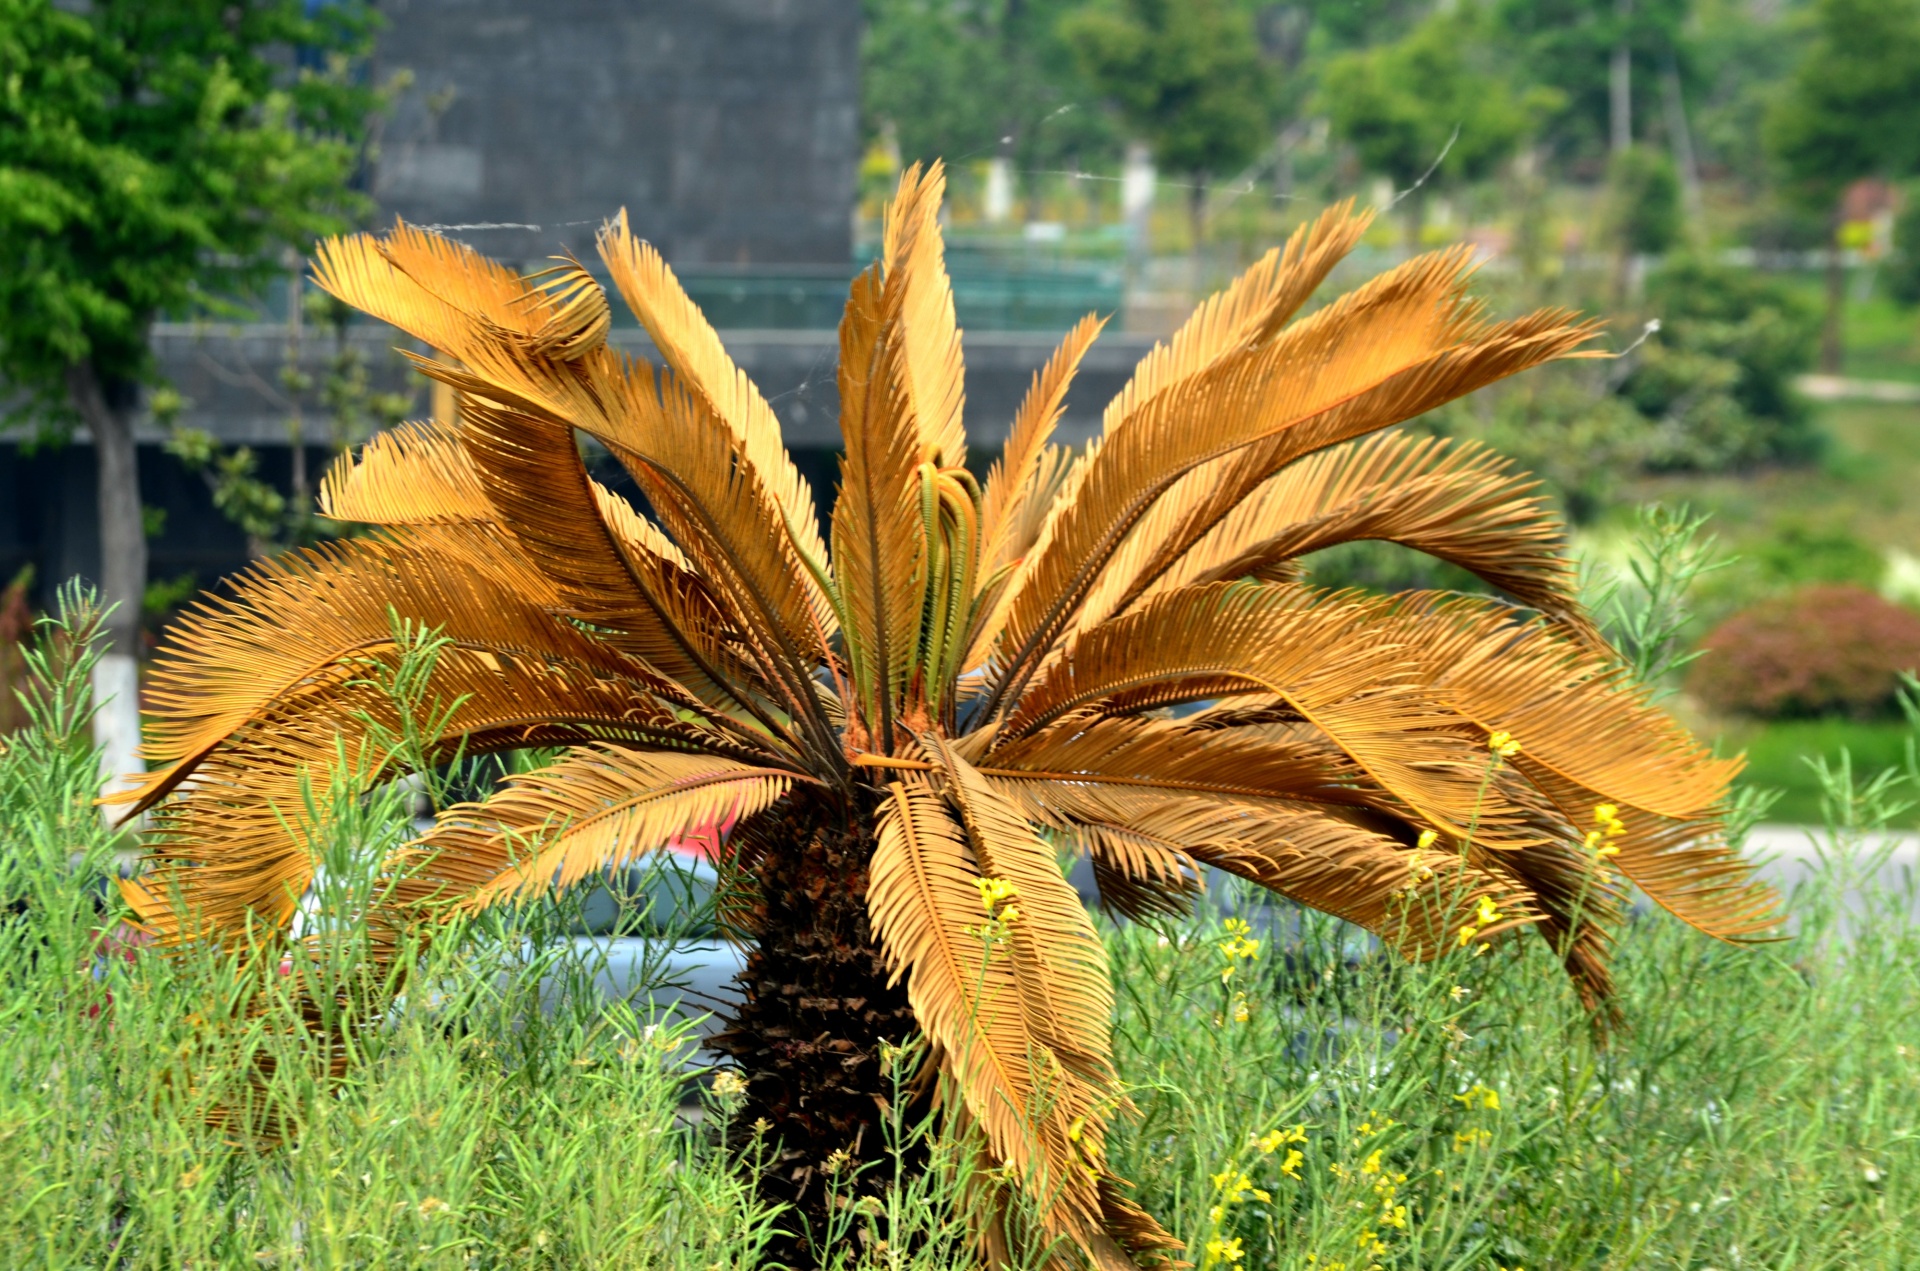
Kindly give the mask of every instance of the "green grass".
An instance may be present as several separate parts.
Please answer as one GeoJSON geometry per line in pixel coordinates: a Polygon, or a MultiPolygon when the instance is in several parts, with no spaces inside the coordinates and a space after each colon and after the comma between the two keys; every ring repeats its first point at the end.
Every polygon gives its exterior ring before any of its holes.
{"type": "Polygon", "coordinates": [[[1850,378],[1920,382],[1920,314],[1885,297],[1884,286],[1866,301],[1850,301],[1845,312],[1843,373],[1850,378]]]}
{"type": "MultiPolygon", "coordinates": [[[[1855,772],[1867,776],[1888,769],[1904,769],[1909,731],[1904,724],[1831,719],[1734,724],[1719,733],[1719,750],[1727,754],[1744,752],[1748,763],[1744,778],[1748,783],[1781,791],[1781,797],[1768,814],[1769,820],[1787,823],[1817,825],[1823,821],[1822,788],[1813,760],[1820,759],[1836,764],[1843,750],[1850,754],[1855,772]]],[[[1920,819],[1910,812],[1899,820],[1902,825],[1920,824],[1920,819]]]]}

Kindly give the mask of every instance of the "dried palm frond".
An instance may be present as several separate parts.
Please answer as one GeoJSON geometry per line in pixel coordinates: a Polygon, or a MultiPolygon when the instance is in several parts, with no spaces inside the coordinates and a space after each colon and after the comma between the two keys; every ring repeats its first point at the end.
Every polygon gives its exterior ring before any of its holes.
{"type": "Polygon", "coordinates": [[[560,744],[563,758],[454,810],[394,857],[367,913],[376,957],[391,957],[400,933],[581,878],[702,825],[731,824],[729,919],[755,942],[728,1044],[784,1153],[762,1181],[808,1212],[822,1159],[880,1152],[878,1054],[912,1025],[927,1034],[951,1128],[973,1135],[993,1181],[1025,1189],[1046,1233],[1105,1268],[1170,1257],[1177,1243],[1131,1202],[1103,1156],[1109,1119],[1126,1109],[1110,1052],[1112,994],[1102,942],[1055,862],[1060,843],[1089,855],[1106,902],[1129,915],[1179,912],[1214,867],[1372,929],[1410,957],[1433,956],[1483,898],[1505,916],[1475,938],[1538,927],[1595,1007],[1608,1006],[1607,952],[1623,889],[1583,837],[1596,803],[1615,805],[1619,873],[1691,924],[1729,940],[1766,931],[1773,904],[1719,834],[1732,763],[1714,759],[1650,704],[1579,607],[1560,529],[1528,480],[1482,449],[1382,431],[1503,376],[1577,352],[1595,328],[1553,311],[1492,323],[1466,293],[1467,253],[1421,256],[1302,319],[1296,316],[1367,225],[1336,208],[1264,258],[1147,357],[1107,411],[1102,438],[1076,456],[1049,441],[1074,373],[1101,323],[1082,321],[1038,374],[983,489],[966,470],[960,335],[941,253],[939,167],[908,171],[887,218],[883,258],[854,281],[839,336],[844,458],[828,543],[772,413],[654,250],[615,219],[600,240],[609,275],[654,341],[659,368],[607,348],[607,296],[577,261],[529,279],[415,228],[327,242],[315,271],[321,287],[433,346],[420,367],[461,394],[460,418],[396,429],[326,479],[327,513],[384,527],[374,536],[265,563],[171,631],[153,681],[149,777],[131,801],[156,815],[156,868],[126,890],[145,923],[171,941],[285,928],[313,868],[279,814],[306,772],[346,752],[370,781],[396,775],[380,740],[401,723],[376,674],[402,657],[396,618],[441,632],[433,689],[445,702],[425,757],[560,744]],[[1302,582],[1301,555],[1365,537],[1391,540],[1474,571],[1505,598],[1329,592],[1302,582]],[[601,442],[647,497],[648,517],[589,476],[579,435],[601,442]],[[1501,732],[1521,740],[1517,755],[1488,751],[1501,732]]]}

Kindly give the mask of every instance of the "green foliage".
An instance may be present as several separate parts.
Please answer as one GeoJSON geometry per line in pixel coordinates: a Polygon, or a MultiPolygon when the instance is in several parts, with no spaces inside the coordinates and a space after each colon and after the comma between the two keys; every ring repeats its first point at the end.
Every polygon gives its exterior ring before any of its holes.
{"type": "Polygon", "coordinates": [[[1882,267],[1888,293],[1903,306],[1920,305],[1920,190],[1909,190],[1894,226],[1895,255],[1882,267]]]}
{"type": "Polygon", "coordinates": [[[1117,142],[1108,118],[1094,106],[1098,93],[1082,78],[1077,60],[1060,35],[1060,23],[1082,0],[865,0],[867,24],[862,47],[862,99],[866,130],[872,135],[891,125],[904,162],[942,158],[957,166],[973,155],[1012,154],[1023,167],[1054,167],[1069,160],[1086,163],[1116,155],[1117,142]]]}
{"type": "Polygon", "coordinates": [[[1726,566],[1715,536],[1704,531],[1709,518],[1683,506],[1676,509],[1653,505],[1639,509],[1638,530],[1625,577],[1603,568],[1588,575],[1587,608],[1598,616],[1603,630],[1639,683],[1648,686],[1655,701],[1671,692],[1668,681],[1699,655],[1687,648],[1686,633],[1691,624],[1693,595],[1701,579],[1726,566]]]}
{"type": "Polygon", "coordinates": [[[1660,430],[1647,462],[1656,469],[1720,470],[1771,461],[1804,462],[1819,455],[1823,443],[1806,402],[1793,390],[1792,379],[1813,364],[1819,317],[1797,292],[1763,275],[1696,257],[1682,257],[1667,264],[1647,280],[1647,303],[1662,324],[1659,333],[1644,346],[1634,369],[1621,386],[1619,393],[1660,430]]]}
{"type": "Polygon", "coordinates": [[[1605,372],[1589,364],[1571,363],[1547,368],[1490,388],[1430,414],[1422,423],[1438,434],[1476,438],[1514,461],[1516,466],[1540,478],[1574,524],[1593,522],[1612,502],[1620,485],[1645,463],[1655,441],[1655,426],[1611,390],[1605,372]]]}
{"type": "Polygon", "coordinates": [[[1067,15],[1061,29],[1088,79],[1117,106],[1128,129],[1148,141],[1159,166],[1200,179],[1228,176],[1248,164],[1267,142],[1276,85],[1262,57],[1249,12],[1228,0],[1104,0],[1067,15]]]}
{"type": "Polygon", "coordinates": [[[1920,167],[1920,0],[1817,0],[1810,11],[1810,46],[1767,120],[1767,139],[1796,194],[1824,211],[1847,183],[1864,176],[1908,174],[1920,167]]]}
{"type": "MultiPolygon", "coordinates": [[[[1701,0],[1637,0],[1626,6],[1615,0],[1496,0],[1494,11],[1509,72],[1530,83],[1552,87],[1556,95],[1540,124],[1551,147],[1565,161],[1594,163],[1609,147],[1610,61],[1614,48],[1624,40],[1632,56],[1634,80],[1634,134],[1643,138],[1661,111],[1660,94],[1648,90],[1678,48],[1685,48],[1688,19],[1701,0]]],[[[1738,20],[1756,26],[1759,16],[1743,4],[1738,20]]]]}
{"type": "Polygon", "coordinates": [[[1359,540],[1311,554],[1305,561],[1314,586],[1331,589],[1353,587],[1380,593],[1435,589],[1484,593],[1488,588],[1475,576],[1451,564],[1387,541],[1359,540]]]}
{"type": "Polygon", "coordinates": [[[1646,146],[1634,146],[1615,154],[1609,164],[1607,190],[1607,219],[1609,232],[1622,251],[1633,254],[1660,254],[1677,244],[1683,227],[1678,176],[1668,155],[1646,146]]]}
{"type": "Polygon", "coordinates": [[[1400,41],[1342,55],[1330,61],[1323,72],[1321,94],[1335,133],[1353,145],[1367,170],[1384,173],[1403,185],[1411,184],[1438,161],[1437,178],[1479,180],[1508,158],[1529,131],[1530,117],[1554,101],[1552,93],[1527,93],[1515,86],[1505,60],[1493,42],[1491,27],[1476,5],[1464,4],[1448,12],[1436,12],[1400,41]]]}
{"type": "Polygon", "coordinates": [[[79,8],[41,0],[0,0],[0,375],[23,394],[11,404],[15,419],[33,415],[44,432],[67,422],[65,368],[90,360],[104,383],[136,381],[151,371],[146,329],[158,314],[189,314],[242,294],[274,267],[271,251],[341,227],[362,204],[345,190],[374,94],[353,79],[344,59],[364,48],[371,20],[359,5],[304,6],[299,0],[101,0],[79,8]],[[331,59],[322,70],[288,68],[315,55],[331,59]]]}

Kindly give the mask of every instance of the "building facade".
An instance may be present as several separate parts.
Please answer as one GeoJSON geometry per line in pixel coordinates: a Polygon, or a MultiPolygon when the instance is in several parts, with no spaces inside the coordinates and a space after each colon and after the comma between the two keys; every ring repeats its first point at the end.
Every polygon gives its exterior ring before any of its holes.
{"type": "MultiPolygon", "coordinates": [[[[849,273],[858,141],[860,0],[443,0],[386,0],[373,71],[381,82],[402,76],[394,109],[378,126],[369,183],[382,217],[440,226],[489,255],[525,265],[568,251],[591,261],[594,234],[607,216],[625,207],[635,230],[679,266],[849,273]]],[[[261,476],[282,482],[292,466],[294,432],[302,433],[317,466],[334,440],[318,397],[290,401],[278,372],[290,359],[320,382],[331,351],[323,337],[290,341],[286,323],[243,326],[162,324],[154,335],[160,374],[189,400],[181,421],[258,452],[261,476]]],[[[30,451],[17,436],[0,437],[0,584],[32,564],[39,603],[66,577],[94,575],[99,560],[90,448],[84,435],[63,447],[30,451]]],[[[211,585],[247,560],[246,539],[214,509],[204,481],[160,450],[161,432],[140,427],[142,495],[159,527],[150,544],[150,576],[211,585]]],[[[371,326],[350,331],[377,386],[414,392],[421,382],[388,353],[393,334],[371,326]]]]}

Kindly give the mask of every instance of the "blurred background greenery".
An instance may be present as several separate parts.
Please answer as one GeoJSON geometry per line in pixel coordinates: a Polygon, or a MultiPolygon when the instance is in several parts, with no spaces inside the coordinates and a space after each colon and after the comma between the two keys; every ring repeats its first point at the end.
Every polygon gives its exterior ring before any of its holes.
{"type": "MultiPolygon", "coordinates": [[[[982,0],[866,0],[862,238],[877,238],[879,206],[902,163],[944,157],[953,170],[952,235],[959,258],[1002,268],[1120,270],[1122,329],[1162,334],[1202,297],[1327,204],[1352,197],[1381,211],[1365,246],[1327,289],[1341,289],[1415,251],[1464,240],[1483,258],[1476,286],[1498,313],[1547,303],[1605,316],[1599,346],[1631,353],[1524,376],[1410,425],[1488,441],[1539,476],[1572,523],[1575,552],[1602,565],[1624,559],[1638,507],[1652,502],[1707,513],[1724,566],[1700,577],[1686,640],[1710,645],[1673,704],[1694,726],[1749,757],[1755,779],[1786,790],[1777,817],[1817,820],[1817,779],[1803,757],[1841,748],[1888,763],[1900,757],[1894,676],[1920,657],[1887,609],[1920,605],[1920,258],[1920,11],[1914,0],[982,0]],[[1803,636],[1792,649],[1756,645],[1768,604],[1790,615],[1833,596],[1804,590],[1833,583],[1857,589],[1837,610],[1845,641],[1789,615],[1803,636]],[[1807,678],[1866,677],[1873,689],[1787,693],[1773,656],[1807,678]]],[[[1317,564],[1319,578],[1384,589],[1466,585],[1463,576],[1385,544],[1356,544],[1317,564]]]]}

